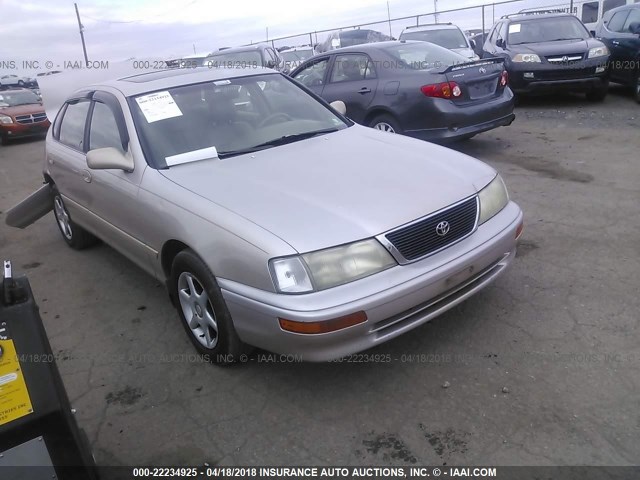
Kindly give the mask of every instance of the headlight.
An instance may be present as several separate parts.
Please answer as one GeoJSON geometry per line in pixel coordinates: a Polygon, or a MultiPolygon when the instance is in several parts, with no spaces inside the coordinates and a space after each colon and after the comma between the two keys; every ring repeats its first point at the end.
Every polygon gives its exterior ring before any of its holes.
{"type": "Polygon", "coordinates": [[[597,47],[590,49],[588,56],[588,58],[596,58],[609,55],[609,51],[607,47],[605,46],[600,46],[602,47],[597,47]]]}
{"type": "Polygon", "coordinates": [[[480,208],[480,216],[478,224],[482,224],[500,212],[509,202],[509,196],[505,185],[500,175],[497,175],[492,182],[479,192],[480,208]]]}
{"type": "Polygon", "coordinates": [[[327,289],[347,283],[380,272],[397,264],[393,258],[377,240],[371,239],[296,256],[274,259],[270,260],[270,268],[275,287],[280,293],[305,293],[327,289]]]}
{"type": "Polygon", "coordinates": [[[0,114],[0,123],[3,124],[11,124],[13,123],[13,119],[9,116],[0,114]]]}
{"type": "Polygon", "coordinates": [[[540,57],[536,54],[518,54],[513,57],[513,62],[518,63],[541,63],[541,61],[540,57]]]}

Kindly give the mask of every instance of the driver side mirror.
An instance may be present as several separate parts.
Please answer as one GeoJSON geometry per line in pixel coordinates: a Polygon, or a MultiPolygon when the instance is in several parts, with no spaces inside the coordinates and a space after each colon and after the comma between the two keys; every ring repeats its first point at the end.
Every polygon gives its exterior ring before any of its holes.
{"type": "Polygon", "coordinates": [[[640,35],[640,22],[634,22],[629,25],[629,31],[633,34],[640,35]]]}
{"type": "Polygon", "coordinates": [[[132,172],[134,169],[134,163],[132,158],[128,157],[119,150],[112,147],[108,147],[104,148],[100,148],[87,152],[86,161],[89,168],[94,170],[113,169],[123,170],[127,172],[132,172]]]}
{"type": "Polygon", "coordinates": [[[476,40],[470,39],[469,41],[471,48],[475,50],[477,45],[475,41],[476,40]]]}
{"type": "Polygon", "coordinates": [[[503,49],[506,48],[506,42],[502,39],[498,39],[496,42],[496,46],[503,49]]]}
{"type": "Polygon", "coordinates": [[[277,63],[273,60],[267,60],[266,65],[265,63],[266,68],[268,68],[272,69],[276,68],[277,63]]]}
{"type": "Polygon", "coordinates": [[[345,103],[343,101],[337,100],[338,101],[331,102],[330,105],[335,111],[344,116],[345,116],[347,111],[345,103]]]}

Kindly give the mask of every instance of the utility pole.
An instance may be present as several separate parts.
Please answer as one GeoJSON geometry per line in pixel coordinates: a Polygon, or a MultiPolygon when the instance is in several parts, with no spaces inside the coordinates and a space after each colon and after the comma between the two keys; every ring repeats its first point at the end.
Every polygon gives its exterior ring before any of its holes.
{"type": "Polygon", "coordinates": [[[389,36],[393,38],[392,32],[391,21],[390,10],[389,1],[387,1],[388,22],[389,26],[389,36]]]}
{"type": "Polygon", "coordinates": [[[77,3],[74,3],[75,10],[77,18],[79,29],[79,33],[80,33],[83,50],[85,63],[85,66],[88,66],[88,60],[85,42],[84,36],[83,32],[84,28],[81,22],[79,13],[77,3]]]}
{"type": "Polygon", "coordinates": [[[435,23],[438,23],[438,15],[437,11],[438,9],[437,4],[437,0],[434,0],[434,17],[435,23]]]}

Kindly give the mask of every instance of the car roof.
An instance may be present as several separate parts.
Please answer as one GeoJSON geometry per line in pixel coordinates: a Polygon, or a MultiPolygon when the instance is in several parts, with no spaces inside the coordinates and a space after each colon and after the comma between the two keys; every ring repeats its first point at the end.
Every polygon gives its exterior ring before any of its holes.
{"type": "Polygon", "coordinates": [[[0,96],[4,94],[11,93],[18,93],[26,91],[31,91],[30,89],[24,88],[11,88],[13,89],[0,90],[0,96]]]}
{"type": "Polygon", "coordinates": [[[197,83],[244,77],[261,74],[279,74],[273,70],[261,67],[237,68],[219,68],[200,67],[196,68],[176,69],[168,69],[128,76],[88,86],[82,90],[98,89],[102,87],[111,87],[118,90],[128,97],[134,95],[197,83]]]}
{"type": "Polygon", "coordinates": [[[630,4],[621,6],[610,10],[606,13],[613,14],[619,11],[629,10],[636,9],[640,9],[640,3],[633,3],[635,4],[630,4]]]}
{"type": "Polygon", "coordinates": [[[577,18],[576,16],[568,13],[557,12],[551,13],[543,13],[525,12],[504,16],[500,19],[509,22],[518,22],[534,20],[546,19],[551,18],[566,17],[577,18]]]}
{"type": "Polygon", "coordinates": [[[256,44],[254,45],[243,46],[235,47],[231,47],[216,51],[209,54],[209,56],[213,56],[220,55],[237,52],[256,51],[261,50],[269,46],[268,45],[262,44],[256,44]]]}
{"type": "Polygon", "coordinates": [[[389,41],[375,42],[369,43],[365,43],[346,47],[338,48],[315,56],[312,58],[316,58],[328,54],[340,53],[357,52],[361,51],[382,49],[385,47],[396,45],[413,43],[417,44],[421,44],[425,42],[410,40],[391,40],[389,41]]]}
{"type": "Polygon", "coordinates": [[[450,23],[446,23],[444,24],[439,24],[421,25],[409,27],[405,28],[405,29],[402,33],[436,30],[456,29],[461,30],[457,25],[450,23]]]}

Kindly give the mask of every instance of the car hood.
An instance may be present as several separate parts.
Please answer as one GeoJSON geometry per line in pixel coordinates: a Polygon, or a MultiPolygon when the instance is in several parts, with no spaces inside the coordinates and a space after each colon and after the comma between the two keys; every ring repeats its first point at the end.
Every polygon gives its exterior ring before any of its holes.
{"type": "Polygon", "coordinates": [[[338,245],[374,236],[438,210],[473,194],[486,185],[495,175],[495,171],[484,163],[452,150],[424,142],[355,125],[341,131],[250,154],[220,160],[216,159],[184,164],[159,171],[170,181],[251,221],[279,237],[301,253],[338,245]]]}
{"type": "Polygon", "coordinates": [[[8,115],[12,116],[21,115],[41,113],[44,113],[45,111],[43,106],[39,104],[29,104],[27,105],[23,105],[8,107],[0,108],[0,114],[8,115]]]}
{"type": "Polygon", "coordinates": [[[587,51],[591,48],[602,46],[602,42],[591,38],[584,40],[571,40],[551,42],[544,42],[510,46],[510,49],[515,53],[534,53],[545,56],[558,55],[562,55],[570,53],[583,53],[587,51]]]}

